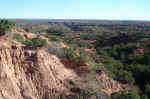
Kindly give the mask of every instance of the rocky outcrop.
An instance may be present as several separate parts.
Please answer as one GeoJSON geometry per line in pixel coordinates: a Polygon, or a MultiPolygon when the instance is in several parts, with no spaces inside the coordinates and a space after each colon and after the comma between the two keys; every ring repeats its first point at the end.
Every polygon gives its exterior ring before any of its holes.
{"type": "Polygon", "coordinates": [[[123,89],[122,86],[123,85],[118,82],[112,79],[103,71],[100,70],[96,72],[99,72],[99,76],[96,77],[96,79],[100,88],[100,90],[109,95],[110,95],[114,92],[117,92],[123,89]]]}
{"type": "MultiPolygon", "coordinates": [[[[78,74],[84,72],[88,72],[86,73],[90,74],[90,72],[87,68],[86,64],[82,62],[76,62],[59,59],[55,56],[48,53],[44,50],[39,48],[30,47],[26,47],[19,43],[11,40],[5,37],[1,37],[0,40],[1,44],[0,45],[0,99],[69,99],[66,97],[71,95],[77,99],[79,98],[79,94],[83,89],[86,90],[91,91],[90,85],[94,88],[97,88],[100,93],[100,95],[98,99],[109,99],[108,97],[112,92],[119,91],[121,88],[120,84],[117,82],[108,77],[104,72],[98,71],[96,71],[100,74],[95,78],[91,79],[86,80],[86,78],[82,77],[80,78],[78,74]],[[90,83],[92,81],[91,80],[95,81],[95,79],[98,82],[90,83]],[[94,85],[95,87],[92,86],[94,85]]],[[[93,95],[92,98],[87,95],[83,95],[87,98],[84,99],[97,99],[97,97],[93,95]]]]}
{"type": "Polygon", "coordinates": [[[54,56],[49,54],[43,50],[41,49],[36,49],[24,47],[13,46],[9,48],[2,47],[4,48],[0,48],[0,99],[57,99],[59,95],[59,99],[73,93],[71,93],[70,89],[74,87],[73,81],[74,82],[76,81],[74,80],[78,80],[78,78],[75,73],[71,70],[64,68],[64,67],[61,63],[58,58],[54,56]]]}

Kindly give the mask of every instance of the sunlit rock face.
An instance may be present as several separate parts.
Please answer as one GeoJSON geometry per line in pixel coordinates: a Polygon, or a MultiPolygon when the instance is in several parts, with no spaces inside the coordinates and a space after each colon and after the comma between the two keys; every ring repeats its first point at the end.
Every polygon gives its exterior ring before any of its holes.
{"type": "Polygon", "coordinates": [[[48,54],[48,53],[41,49],[37,49],[24,47],[14,46],[10,46],[12,47],[1,47],[0,50],[0,99],[54,99],[60,97],[64,97],[70,94],[71,94],[70,89],[74,87],[71,83],[67,82],[70,81],[74,82],[73,81],[78,79],[78,78],[74,72],[65,68],[59,60],[58,58],[53,55],[48,54]]]}

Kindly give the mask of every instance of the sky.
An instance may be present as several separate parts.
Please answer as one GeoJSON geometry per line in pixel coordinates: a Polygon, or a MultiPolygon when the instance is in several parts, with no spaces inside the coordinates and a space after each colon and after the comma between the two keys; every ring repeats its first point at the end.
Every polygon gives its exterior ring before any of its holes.
{"type": "Polygon", "coordinates": [[[150,20],[150,0],[0,0],[0,18],[22,18],[41,19],[99,19],[104,20],[102,19],[113,20],[150,20]]]}

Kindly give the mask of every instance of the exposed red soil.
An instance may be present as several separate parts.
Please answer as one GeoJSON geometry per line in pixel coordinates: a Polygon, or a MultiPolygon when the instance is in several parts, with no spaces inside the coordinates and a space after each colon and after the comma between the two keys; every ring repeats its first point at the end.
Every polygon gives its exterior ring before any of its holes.
{"type": "Polygon", "coordinates": [[[76,73],[81,74],[87,72],[89,72],[89,70],[86,63],[85,63],[81,61],[76,62],[74,61],[67,60],[61,59],[61,61],[64,65],[66,68],[73,69],[76,73]]]}

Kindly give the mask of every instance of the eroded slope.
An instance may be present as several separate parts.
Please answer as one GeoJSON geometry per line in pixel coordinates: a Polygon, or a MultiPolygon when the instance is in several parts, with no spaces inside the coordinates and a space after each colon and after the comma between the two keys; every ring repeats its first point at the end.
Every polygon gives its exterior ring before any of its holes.
{"type": "Polygon", "coordinates": [[[0,99],[55,99],[55,96],[66,95],[70,94],[69,88],[74,87],[66,81],[72,81],[76,79],[76,75],[72,71],[67,69],[60,63],[59,59],[52,55],[50,55],[43,50],[39,49],[30,48],[24,47],[12,46],[9,48],[0,48],[0,99]]]}

